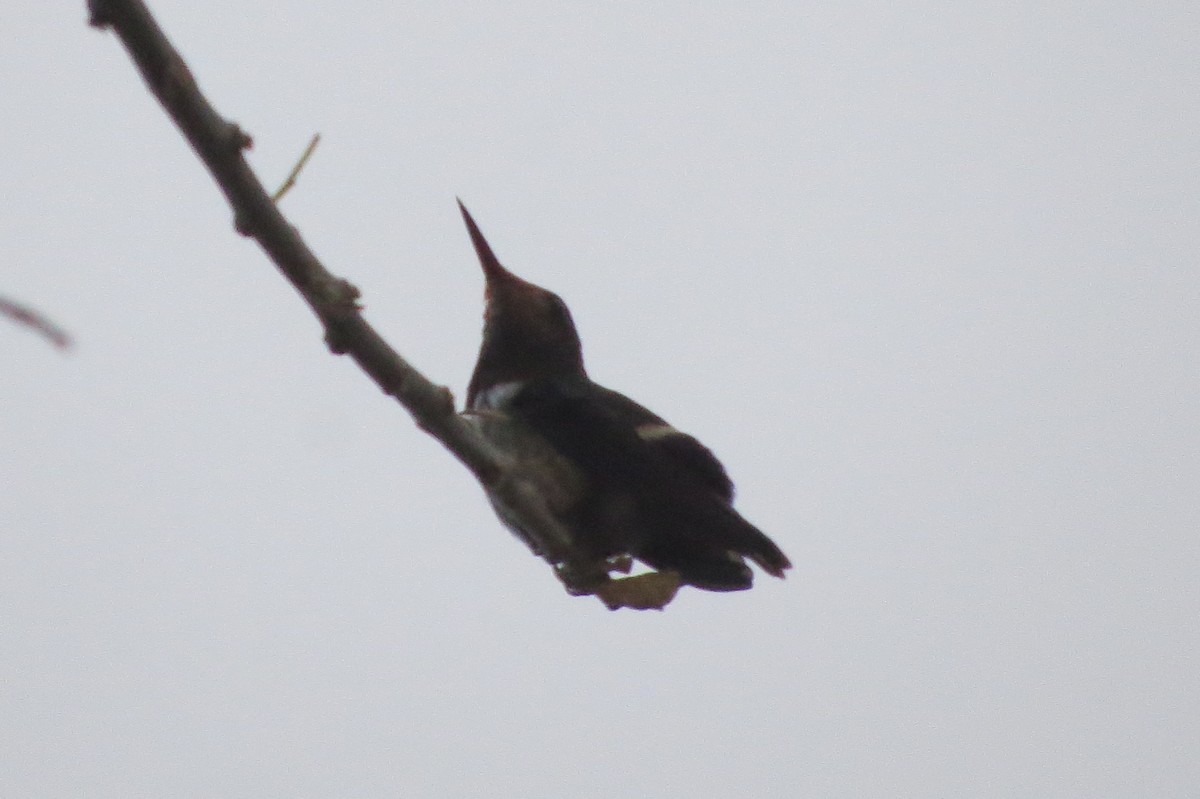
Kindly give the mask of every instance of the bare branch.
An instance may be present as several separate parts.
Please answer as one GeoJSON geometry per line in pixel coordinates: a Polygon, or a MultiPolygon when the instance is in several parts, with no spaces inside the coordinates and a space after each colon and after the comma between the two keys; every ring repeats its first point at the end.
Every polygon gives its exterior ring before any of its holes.
{"type": "Polygon", "coordinates": [[[522,529],[534,538],[538,552],[553,568],[571,594],[596,594],[610,607],[662,607],[674,593],[636,577],[610,581],[607,563],[583,555],[561,522],[551,513],[537,487],[554,478],[517,459],[483,434],[478,420],[456,413],[450,391],[429,381],[388,344],[360,315],[358,288],[327,271],[278,209],[241,154],[252,141],[237,125],[223,118],[201,93],[189,69],[140,0],[88,0],[91,25],[115,30],[148,85],[215,179],[234,212],[235,230],[255,240],[310,306],[324,327],[326,343],[335,354],[349,354],[386,394],[395,397],[410,413],[419,426],[439,441],[472,472],[486,490],[518,513],[522,529]]]}
{"type": "Polygon", "coordinates": [[[0,315],[4,315],[23,325],[30,327],[41,334],[57,347],[65,350],[71,346],[71,340],[69,336],[64,330],[36,311],[28,307],[10,300],[0,297],[0,315]]]}

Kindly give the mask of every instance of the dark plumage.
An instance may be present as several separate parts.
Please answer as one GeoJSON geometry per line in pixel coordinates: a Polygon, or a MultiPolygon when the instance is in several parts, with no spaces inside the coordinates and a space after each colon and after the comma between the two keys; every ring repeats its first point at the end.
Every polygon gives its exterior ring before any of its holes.
{"type": "MultiPolygon", "coordinates": [[[[661,571],[678,572],[682,581],[707,590],[723,591],[750,588],[753,575],[743,558],[749,558],[773,576],[782,577],[791,564],[774,542],[733,510],[733,484],[715,455],[695,438],[672,428],[662,418],[625,396],[592,382],[584,370],[581,345],[568,309],[558,296],[514,275],[500,264],[468,212],[461,209],[487,281],[483,343],[466,398],[469,411],[499,414],[518,420],[523,430],[538,437],[576,471],[578,490],[562,505],[559,516],[581,546],[596,558],[628,554],[661,571]]],[[[502,518],[513,527],[512,519],[498,506],[502,518]]]]}

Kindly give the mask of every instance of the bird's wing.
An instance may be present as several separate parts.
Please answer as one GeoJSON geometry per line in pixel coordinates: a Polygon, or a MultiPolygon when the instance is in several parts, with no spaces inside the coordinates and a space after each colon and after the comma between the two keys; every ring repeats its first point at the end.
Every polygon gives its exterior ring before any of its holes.
{"type": "Polygon", "coordinates": [[[767,536],[740,516],[731,506],[732,484],[720,463],[700,442],[682,433],[645,436],[647,425],[666,426],[661,418],[620,394],[583,381],[533,381],[524,385],[510,405],[536,432],[599,485],[637,499],[639,557],[657,568],[676,568],[688,582],[713,590],[733,590],[750,587],[751,576],[738,555],[749,556],[772,575],[781,576],[791,563],[767,536]]]}
{"type": "Polygon", "coordinates": [[[663,457],[707,486],[727,504],[731,504],[734,497],[734,486],[722,464],[710,450],[694,437],[680,431],[652,412],[619,392],[597,386],[603,402],[617,419],[625,419],[640,439],[663,457]]]}

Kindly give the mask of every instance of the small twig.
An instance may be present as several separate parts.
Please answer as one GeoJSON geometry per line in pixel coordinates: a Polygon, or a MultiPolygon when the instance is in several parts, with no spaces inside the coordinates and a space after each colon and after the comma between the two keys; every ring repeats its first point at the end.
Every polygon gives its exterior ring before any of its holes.
{"type": "Polygon", "coordinates": [[[26,306],[4,298],[0,298],[0,314],[7,316],[16,322],[31,328],[42,335],[58,348],[63,349],[68,349],[72,343],[70,336],[61,328],[36,311],[26,306]]]}
{"type": "Polygon", "coordinates": [[[283,183],[271,197],[274,202],[278,203],[295,184],[298,176],[312,155],[319,143],[320,139],[320,133],[315,133],[297,162],[283,183]]]}

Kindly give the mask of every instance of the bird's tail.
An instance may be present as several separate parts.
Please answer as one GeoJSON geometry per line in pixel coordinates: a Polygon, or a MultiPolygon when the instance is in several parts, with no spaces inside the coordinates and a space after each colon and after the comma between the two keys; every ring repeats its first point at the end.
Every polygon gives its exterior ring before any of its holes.
{"type": "Polygon", "coordinates": [[[753,573],[743,560],[748,558],[772,576],[783,578],[785,570],[791,567],[789,559],[773,541],[729,506],[722,503],[714,503],[700,512],[694,507],[669,519],[660,519],[656,527],[660,534],[649,541],[640,556],[644,560],[657,568],[668,568],[679,572],[685,582],[705,590],[718,591],[744,590],[752,587],[753,573]]]}
{"type": "Polygon", "coordinates": [[[792,567],[791,562],[778,546],[766,535],[739,515],[738,519],[742,524],[742,530],[739,536],[741,543],[738,552],[754,562],[765,571],[773,576],[781,579],[785,577],[784,571],[792,567]]]}

